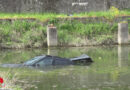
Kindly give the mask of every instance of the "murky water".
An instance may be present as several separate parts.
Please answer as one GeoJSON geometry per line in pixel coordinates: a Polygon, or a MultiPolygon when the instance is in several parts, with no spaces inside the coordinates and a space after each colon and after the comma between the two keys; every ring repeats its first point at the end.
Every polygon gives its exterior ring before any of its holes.
{"type": "Polygon", "coordinates": [[[0,51],[0,63],[18,63],[23,62],[33,57],[38,55],[45,54],[56,55],[62,57],[68,57],[66,58],[78,56],[82,54],[86,54],[90,56],[94,61],[90,66],[72,66],[58,67],[54,69],[48,69],[44,68],[39,70],[40,69],[30,69],[26,68],[23,70],[19,69],[20,73],[21,72],[27,71],[25,72],[27,73],[20,76],[25,79],[28,83],[30,86],[25,90],[130,90],[130,46],[114,46],[110,47],[85,47],[73,48],[75,47],[69,48],[56,48],[46,49],[42,49],[14,50],[4,50],[0,51]],[[38,75],[37,73],[32,71],[37,71],[38,75]],[[31,86],[31,85],[36,85],[32,87],[31,86]]]}

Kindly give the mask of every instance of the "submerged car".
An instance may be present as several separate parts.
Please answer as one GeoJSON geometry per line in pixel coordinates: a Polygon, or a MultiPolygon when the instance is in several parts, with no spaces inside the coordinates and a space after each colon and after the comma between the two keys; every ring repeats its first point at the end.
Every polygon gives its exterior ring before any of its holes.
{"type": "Polygon", "coordinates": [[[72,58],[66,59],[68,58],[63,58],[55,56],[47,55],[38,56],[31,59],[27,61],[22,64],[3,64],[2,67],[20,67],[27,66],[36,67],[40,67],[55,66],[70,65],[88,65],[92,63],[93,61],[92,60],[88,55],[84,54],[78,57],[72,58]]]}

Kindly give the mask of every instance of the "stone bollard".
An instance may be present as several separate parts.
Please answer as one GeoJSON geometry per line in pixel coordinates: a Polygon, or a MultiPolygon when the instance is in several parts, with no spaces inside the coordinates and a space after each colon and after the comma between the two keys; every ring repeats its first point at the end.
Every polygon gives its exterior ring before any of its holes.
{"type": "Polygon", "coordinates": [[[128,30],[128,23],[124,22],[122,23],[118,23],[118,44],[122,45],[123,44],[128,44],[128,35],[129,31],[128,30]]]}
{"type": "Polygon", "coordinates": [[[57,36],[57,28],[52,25],[48,26],[47,27],[47,41],[48,47],[54,47],[58,45],[57,36]]]}

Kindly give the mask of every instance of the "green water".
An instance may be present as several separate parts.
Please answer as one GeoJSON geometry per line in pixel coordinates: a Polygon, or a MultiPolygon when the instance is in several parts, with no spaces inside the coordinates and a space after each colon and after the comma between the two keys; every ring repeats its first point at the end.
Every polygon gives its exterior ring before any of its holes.
{"type": "Polygon", "coordinates": [[[67,48],[57,48],[45,49],[41,49],[13,50],[1,50],[0,53],[0,62],[1,64],[8,63],[18,63],[23,62],[33,57],[38,55],[45,54],[56,55],[62,57],[68,57],[66,58],[78,56],[82,54],[86,54],[90,56],[93,60],[95,62],[88,66],[72,66],[58,67],[54,69],[54,66],[50,69],[43,68],[43,69],[23,68],[17,69],[19,68],[15,69],[14,70],[19,73],[19,77],[22,79],[26,80],[26,82],[19,82],[19,85],[23,86],[25,90],[130,90],[130,46],[113,46],[109,47],[83,47],[73,48],[75,47],[67,48]]]}

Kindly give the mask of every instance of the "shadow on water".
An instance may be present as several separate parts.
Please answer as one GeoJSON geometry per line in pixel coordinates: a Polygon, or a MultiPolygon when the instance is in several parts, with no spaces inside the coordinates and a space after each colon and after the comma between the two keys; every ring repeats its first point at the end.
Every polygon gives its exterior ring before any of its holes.
{"type": "MultiPolygon", "coordinates": [[[[130,53],[129,55],[130,46],[113,46],[111,47],[85,47],[73,48],[75,47],[69,48],[54,48],[46,49],[26,50],[18,50],[14,51],[10,50],[0,51],[0,63],[18,63],[22,61],[24,62],[25,61],[29,59],[38,55],[44,54],[57,55],[57,56],[69,58],[78,56],[82,54],[86,54],[91,57],[94,61],[94,63],[88,66],[80,66],[78,65],[74,66],[74,65],[59,67],[53,67],[53,70],[48,70],[44,68],[44,69],[37,70],[38,73],[34,72],[33,74],[34,69],[27,69],[23,70],[19,69],[20,72],[25,71],[27,72],[21,76],[25,79],[32,85],[36,85],[33,87],[29,87],[24,90],[86,90],[90,89],[95,90],[129,90],[130,88],[130,53]]],[[[26,83],[22,83],[22,85],[24,84],[26,83]]]]}

